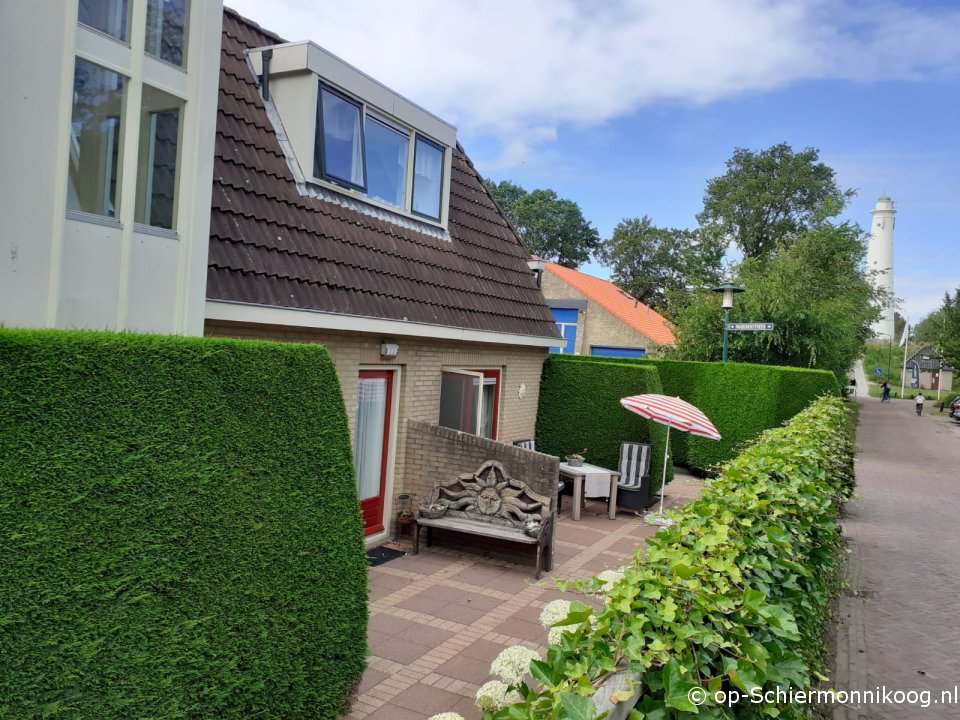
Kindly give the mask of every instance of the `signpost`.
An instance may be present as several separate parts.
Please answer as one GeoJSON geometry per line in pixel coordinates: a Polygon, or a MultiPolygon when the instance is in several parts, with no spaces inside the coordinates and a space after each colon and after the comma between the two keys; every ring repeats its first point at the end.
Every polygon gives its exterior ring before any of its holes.
{"type": "Polygon", "coordinates": [[[774,323],[727,323],[727,329],[730,331],[772,331],[775,327],[774,323]]]}
{"type": "Polygon", "coordinates": [[[884,373],[883,372],[882,368],[876,368],[875,370],[875,374],[876,376],[880,376],[884,373]]]}

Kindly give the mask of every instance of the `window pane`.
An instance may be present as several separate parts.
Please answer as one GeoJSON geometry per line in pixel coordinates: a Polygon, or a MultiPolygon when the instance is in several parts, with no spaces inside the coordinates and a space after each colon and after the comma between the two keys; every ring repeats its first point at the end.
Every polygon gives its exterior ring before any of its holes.
{"type": "Polygon", "coordinates": [[[129,17],[128,0],[79,0],[78,17],[79,22],[92,28],[125,42],[129,41],[129,17]]]}
{"type": "Polygon", "coordinates": [[[439,425],[475,435],[477,430],[476,424],[478,405],[481,401],[480,392],[480,378],[475,374],[468,374],[442,371],[439,425]]]}
{"type": "Polygon", "coordinates": [[[368,116],[365,122],[366,163],[367,167],[368,196],[401,208],[405,207],[406,176],[409,140],[408,136],[368,116]]]}
{"type": "Polygon", "coordinates": [[[438,146],[418,136],[416,140],[413,194],[413,212],[435,219],[440,220],[443,159],[443,150],[438,146]]]}
{"type": "Polygon", "coordinates": [[[382,474],[383,447],[385,440],[385,426],[387,414],[387,380],[382,378],[361,378],[358,382],[358,399],[357,422],[354,447],[354,453],[359,499],[362,500],[380,495],[382,474]]]}
{"type": "Polygon", "coordinates": [[[148,54],[178,66],[184,66],[184,60],[188,11],[188,0],[148,0],[146,36],[146,50],[148,54]]]}
{"type": "Polygon", "coordinates": [[[320,113],[322,172],[322,176],[334,178],[360,188],[364,188],[363,142],[361,124],[361,107],[326,89],[321,87],[320,94],[320,113]]]}
{"type": "MultiPolygon", "coordinates": [[[[479,435],[485,438],[493,438],[494,422],[494,415],[496,407],[497,379],[493,377],[484,377],[482,380],[482,407],[481,411],[479,435]]],[[[474,381],[479,385],[480,381],[479,378],[474,381]]]]}
{"type": "Polygon", "coordinates": [[[75,68],[72,119],[70,129],[70,152],[67,208],[110,217],[118,216],[117,197],[125,83],[122,76],[77,57],[75,68]]]}
{"type": "Polygon", "coordinates": [[[135,221],[149,225],[169,229],[174,229],[177,203],[176,195],[180,121],[184,101],[144,84],[142,99],[143,104],[140,117],[140,140],[138,160],[137,199],[135,221]]]}

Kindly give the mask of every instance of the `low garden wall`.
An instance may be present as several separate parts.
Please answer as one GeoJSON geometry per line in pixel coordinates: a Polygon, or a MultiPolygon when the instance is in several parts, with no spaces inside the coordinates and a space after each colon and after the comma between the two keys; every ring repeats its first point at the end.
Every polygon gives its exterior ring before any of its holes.
{"type": "Polygon", "coordinates": [[[775,688],[806,689],[816,682],[816,673],[824,669],[824,637],[830,617],[829,606],[838,589],[841,558],[839,508],[853,491],[853,434],[846,411],[840,399],[822,397],[781,428],[766,431],[713,479],[695,502],[675,514],[676,525],[647,540],[649,548],[624,567],[575,584],[576,589],[604,600],[599,611],[582,602],[554,601],[545,608],[540,620],[550,629],[550,647],[545,658],[521,646],[506,650],[492,665],[499,678],[482,687],[477,697],[485,718],[565,717],[592,718],[616,705],[612,716],[623,719],[634,704],[641,717],[808,717],[810,707],[776,703],[775,688]],[[597,691],[623,675],[627,686],[612,696],[597,691]],[[716,698],[726,699],[738,692],[742,701],[730,711],[719,707],[716,698]],[[754,705],[747,697],[751,692],[762,701],[754,705]]]}
{"type": "Polygon", "coordinates": [[[366,664],[367,569],[347,422],[337,377],[326,350],[320,346],[105,333],[0,330],[0,628],[0,718],[168,718],[337,717],[366,664]]]}

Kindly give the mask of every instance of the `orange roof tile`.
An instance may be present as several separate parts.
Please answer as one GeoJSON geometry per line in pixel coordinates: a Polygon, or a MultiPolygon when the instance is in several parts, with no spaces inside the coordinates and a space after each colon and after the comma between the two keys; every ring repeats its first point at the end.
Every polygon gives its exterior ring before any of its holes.
{"type": "Polygon", "coordinates": [[[605,309],[623,322],[659,345],[674,345],[676,340],[667,320],[654,310],[625,292],[608,280],[600,279],[554,263],[548,263],[545,268],[554,275],[605,309]]]}

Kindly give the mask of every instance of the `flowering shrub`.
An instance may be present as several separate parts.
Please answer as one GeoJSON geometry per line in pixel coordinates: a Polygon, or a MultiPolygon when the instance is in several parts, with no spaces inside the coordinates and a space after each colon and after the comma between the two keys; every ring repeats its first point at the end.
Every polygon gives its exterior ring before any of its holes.
{"type": "Polygon", "coordinates": [[[509,685],[516,685],[522,682],[525,676],[529,671],[530,663],[534,660],[541,660],[540,655],[536,651],[520,645],[514,645],[502,651],[491,665],[491,673],[497,676],[505,683],[509,685]]]}
{"type": "MultiPolygon", "coordinates": [[[[519,692],[500,680],[490,680],[479,688],[476,697],[476,704],[478,708],[486,713],[496,712],[510,705],[521,702],[522,698],[519,692]]],[[[516,682],[522,682],[522,678],[516,682]]]]}
{"type": "MultiPolygon", "coordinates": [[[[532,689],[520,680],[511,687],[520,697],[519,702],[498,708],[482,706],[485,720],[589,720],[599,715],[591,696],[614,672],[625,671],[642,679],[642,695],[630,719],[758,717],[809,718],[810,708],[796,705],[749,704],[730,710],[712,703],[713,693],[735,689],[741,692],[807,687],[821,664],[829,602],[838,588],[839,544],[838,509],[853,489],[852,439],[845,411],[840,399],[823,397],[784,427],[768,431],[724,468],[695,502],[674,515],[676,523],[648,540],[649,550],[623,569],[573,584],[581,592],[606,595],[606,606],[597,612],[582,602],[553,601],[544,608],[540,620],[554,632],[546,659],[530,661],[529,670],[536,683],[532,689]],[[689,693],[698,688],[707,692],[708,702],[697,707],[689,693]]],[[[635,693],[626,690],[612,695],[613,703],[626,701],[635,693]]]]}

